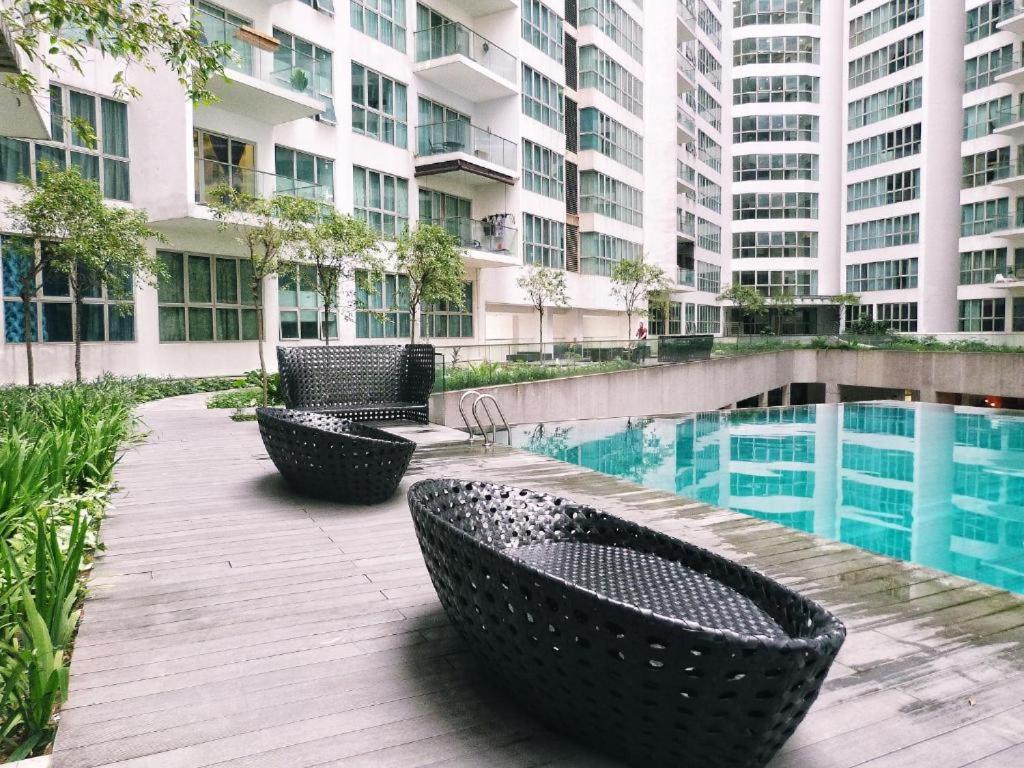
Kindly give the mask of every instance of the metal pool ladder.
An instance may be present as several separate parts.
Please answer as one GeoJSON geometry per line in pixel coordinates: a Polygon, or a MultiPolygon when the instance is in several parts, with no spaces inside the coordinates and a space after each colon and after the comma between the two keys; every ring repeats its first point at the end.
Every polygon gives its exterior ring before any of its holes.
{"type": "Polygon", "coordinates": [[[460,397],[459,406],[459,412],[466,426],[469,437],[469,442],[473,442],[476,436],[464,408],[464,403],[468,397],[474,397],[470,410],[483,439],[484,446],[495,444],[496,436],[497,422],[492,413],[488,403],[492,403],[497,415],[504,427],[506,434],[511,446],[511,431],[508,423],[498,402],[493,395],[481,393],[477,390],[469,390],[460,397]],[[482,409],[491,431],[489,444],[487,431],[478,412],[478,407],[482,409]]]}

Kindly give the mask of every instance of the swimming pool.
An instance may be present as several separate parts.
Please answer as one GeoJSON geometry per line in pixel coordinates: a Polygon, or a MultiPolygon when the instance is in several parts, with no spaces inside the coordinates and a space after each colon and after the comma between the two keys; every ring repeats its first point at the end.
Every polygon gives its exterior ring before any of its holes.
{"type": "Polygon", "coordinates": [[[874,402],[700,413],[683,417],[614,419],[514,426],[511,441],[517,447],[711,504],[1024,594],[1024,415],[1013,412],[918,403],[874,402]]]}

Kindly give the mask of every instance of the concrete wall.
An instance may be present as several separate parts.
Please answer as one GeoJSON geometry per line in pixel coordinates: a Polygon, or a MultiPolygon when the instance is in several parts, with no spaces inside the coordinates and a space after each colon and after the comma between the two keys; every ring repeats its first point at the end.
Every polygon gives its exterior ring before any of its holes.
{"type": "MultiPolygon", "coordinates": [[[[792,383],[823,383],[836,399],[839,385],[920,390],[923,400],[935,401],[939,391],[1024,398],[1024,354],[817,350],[787,350],[753,355],[543,381],[483,388],[497,399],[510,423],[520,423],[680,413],[717,409],[792,383]]],[[[449,426],[462,427],[458,404],[462,391],[434,394],[431,399],[431,419],[449,426]]]]}

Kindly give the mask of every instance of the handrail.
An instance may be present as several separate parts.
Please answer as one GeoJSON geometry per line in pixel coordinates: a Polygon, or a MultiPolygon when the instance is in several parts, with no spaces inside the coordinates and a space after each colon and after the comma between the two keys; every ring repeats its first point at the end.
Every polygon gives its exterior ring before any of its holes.
{"type": "Polygon", "coordinates": [[[477,390],[473,389],[465,392],[461,395],[458,406],[460,414],[467,429],[469,436],[468,441],[472,443],[476,436],[464,410],[464,402],[468,397],[475,396],[471,409],[471,413],[483,438],[484,446],[488,446],[487,431],[477,411],[478,405],[483,402],[483,409],[491,428],[491,445],[495,444],[497,423],[488,406],[487,402],[492,402],[503,425],[511,446],[511,429],[498,402],[493,395],[482,393],[477,390]]]}

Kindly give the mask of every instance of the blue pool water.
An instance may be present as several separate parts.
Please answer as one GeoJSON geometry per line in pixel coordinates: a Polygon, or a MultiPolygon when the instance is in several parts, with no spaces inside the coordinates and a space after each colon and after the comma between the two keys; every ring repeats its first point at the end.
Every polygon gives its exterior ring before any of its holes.
{"type": "Polygon", "coordinates": [[[517,447],[735,511],[1024,594],[1024,415],[1015,412],[915,403],[875,402],[702,413],[683,417],[616,419],[526,425],[513,428],[512,441],[517,447]]]}

